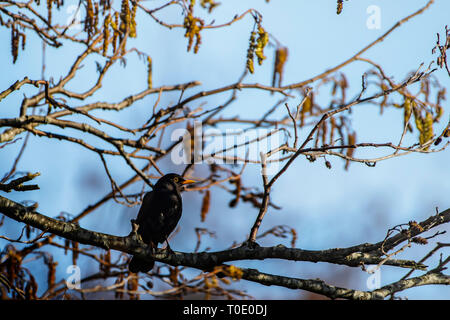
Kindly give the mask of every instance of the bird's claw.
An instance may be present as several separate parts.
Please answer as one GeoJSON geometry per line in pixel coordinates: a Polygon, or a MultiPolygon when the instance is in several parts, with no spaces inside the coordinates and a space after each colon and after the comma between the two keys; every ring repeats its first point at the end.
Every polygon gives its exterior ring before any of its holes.
{"type": "Polygon", "coordinates": [[[166,245],[167,243],[166,249],[170,254],[174,254],[174,252],[171,248],[168,241],[167,240],[166,238],[166,245]]]}
{"type": "Polygon", "coordinates": [[[131,222],[132,230],[133,233],[137,233],[137,231],[139,227],[139,225],[135,219],[131,219],[130,222],[131,222]]]}
{"type": "Polygon", "coordinates": [[[141,236],[137,233],[138,227],[139,229],[139,225],[134,218],[129,221],[131,222],[132,230],[130,233],[130,236],[136,240],[141,242],[142,240],[141,236]]]}

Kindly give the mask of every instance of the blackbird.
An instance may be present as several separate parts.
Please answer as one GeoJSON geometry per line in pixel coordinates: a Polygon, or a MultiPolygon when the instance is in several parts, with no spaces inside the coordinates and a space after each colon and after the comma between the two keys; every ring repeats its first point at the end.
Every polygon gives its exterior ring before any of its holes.
{"type": "MultiPolygon", "coordinates": [[[[141,237],[143,242],[151,246],[153,251],[159,245],[157,244],[166,241],[170,251],[170,247],[167,238],[175,228],[182,214],[182,199],[180,193],[183,185],[195,182],[194,180],[186,180],[177,174],[171,173],[165,175],[157,181],[152,191],[145,194],[143,201],[136,220],[138,227],[137,232],[141,237]]],[[[154,267],[154,261],[144,260],[132,256],[129,266],[129,270],[134,273],[141,272],[148,272],[154,267]]]]}

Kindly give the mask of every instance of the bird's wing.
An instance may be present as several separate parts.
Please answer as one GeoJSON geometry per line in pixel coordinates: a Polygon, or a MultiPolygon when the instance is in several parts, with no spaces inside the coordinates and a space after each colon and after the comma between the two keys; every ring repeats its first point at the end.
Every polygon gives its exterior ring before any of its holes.
{"type": "Polygon", "coordinates": [[[148,211],[152,206],[151,202],[152,202],[153,197],[153,193],[152,191],[145,193],[137,218],[137,222],[138,224],[143,221],[144,218],[145,220],[146,211],[148,211]]]}

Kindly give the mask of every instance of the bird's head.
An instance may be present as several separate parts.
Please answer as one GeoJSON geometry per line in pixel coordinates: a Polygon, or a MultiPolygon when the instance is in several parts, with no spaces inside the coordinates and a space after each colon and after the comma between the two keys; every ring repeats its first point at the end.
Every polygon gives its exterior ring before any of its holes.
{"type": "Polygon", "coordinates": [[[170,189],[168,190],[175,189],[181,191],[184,185],[196,182],[197,181],[186,179],[179,175],[174,173],[170,173],[165,175],[158,180],[155,186],[156,189],[170,189]]]}

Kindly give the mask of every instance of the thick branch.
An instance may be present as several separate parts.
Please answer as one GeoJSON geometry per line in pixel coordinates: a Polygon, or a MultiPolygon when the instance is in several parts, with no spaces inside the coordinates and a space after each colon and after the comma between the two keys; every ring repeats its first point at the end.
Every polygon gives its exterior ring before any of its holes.
{"type": "MultiPolygon", "coordinates": [[[[54,219],[33,211],[22,205],[0,196],[0,212],[17,221],[22,222],[39,229],[74,241],[107,249],[112,249],[144,257],[151,257],[157,260],[174,266],[181,265],[202,269],[207,268],[230,261],[254,259],[261,260],[273,258],[297,261],[326,262],[340,264],[355,267],[365,264],[378,264],[382,259],[376,254],[371,254],[368,249],[378,249],[383,243],[361,245],[348,248],[341,248],[316,251],[288,248],[283,246],[250,248],[245,246],[227,250],[214,252],[188,253],[176,252],[172,254],[166,250],[158,249],[153,255],[151,248],[136,239],[132,236],[120,237],[92,231],[82,228],[77,224],[54,219]]],[[[430,221],[433,220],[433,226],[450,222],[450,208],[440,214],[432,217],[420,224],[424,226],[429,226],[430,221]]],[[[424,269],[425,265],[417,264],[413,261],[392,259],[388,259],[384,264],[399,267],[424,269]]],[[[385,247],[399,242],[398,234],[384,242],[385,247]]]]}
{"type": "MultiPolygon", "coordinates": [[[[58,220],[45,216],[6,198],[0,196],[0,212],[15,220],[73,241],[96,246],[106,249],[113,249],[146,258],[151,257],[157,260],[174,266],[181,265],[204,270],[223,263],[227,261],[275,258],[298,261],[327,262],[355,266],[380,262],[380,258],[369,253],[360,253],[378,246],[392,246],[400,242],[399,234],[378,244],[372,245],[368,244],[341,249],[332,249],[320,251],[313,251],[297,249],[290,249],[283,246],[250,248],[246,246],[218,252],[185,253],[177,252],[171,253],[166,250],[159,249],[153,254],[151,248],[135,238],[133,234],[125,237],[120,237],[92,231],[82,228],[77,224],[58,220]]],[[[320,280],[306,280],[267,274],[251,269],[240,269],[244,272],[241,278],[267,285],[278,285],[295,289],[302,289],[323,294],[332,298],[369,299],[381,299],[393,293],[416,286],[428,284],[449,284],[450,280],[448,276],[432,271],[422,276],[409,279],[403,279],[398,282],[371,292],[340,288],[329,285],[320,280]]],[[[420,223],[425,231],[433,227],[450,221],[450,209],[447,210],[420,223]]],[[[384,264],[393,266],[422,269],[426,267],[413,261],[388,259],[384,264]]]]}

